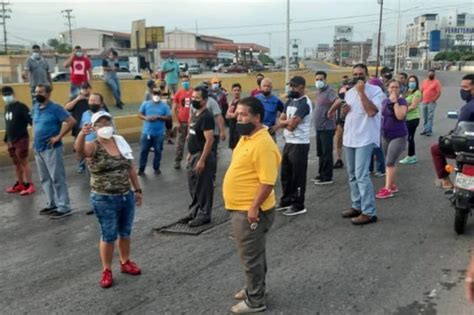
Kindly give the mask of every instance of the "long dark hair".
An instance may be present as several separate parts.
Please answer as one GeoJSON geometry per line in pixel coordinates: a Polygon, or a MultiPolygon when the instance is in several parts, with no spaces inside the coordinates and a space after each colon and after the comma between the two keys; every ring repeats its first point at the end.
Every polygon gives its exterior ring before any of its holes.
{"type": "Polygon", "coordinates": [[[419,91],[419,80],[417,76],[415,75],[410,75],[408,78],[407,83],[408,85],[411,78],[413,78],[414,79],[416,83],[416,88],[410,93],[412,94],[416,92],[418,89],[419,91]]]}

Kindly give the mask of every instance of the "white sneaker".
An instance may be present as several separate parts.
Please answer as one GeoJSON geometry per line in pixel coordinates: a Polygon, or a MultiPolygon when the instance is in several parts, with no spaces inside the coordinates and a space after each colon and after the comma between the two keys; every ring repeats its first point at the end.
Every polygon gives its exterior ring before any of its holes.
{"type": "Polygon", "coordinates": [[[266,310],[266,306],[265,305],[258,307],[249,307],[245,301],[242,301],[232,306],[231,311],[232,313],[237,314],[242,314],[253,313],[262,312],[266,310]]]}

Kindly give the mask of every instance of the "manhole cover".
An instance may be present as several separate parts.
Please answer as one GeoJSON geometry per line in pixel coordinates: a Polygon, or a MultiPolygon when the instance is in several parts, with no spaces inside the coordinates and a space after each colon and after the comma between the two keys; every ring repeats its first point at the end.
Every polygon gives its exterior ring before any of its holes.
{"type": "Polygon", "coordinates": [[[174,222],[165,226],[158,227],[153,229],[155,232],[162,233],[175,234],[194,235],[198,235],[207,230],[224,223],[230,219],[229,213],[223,209],[213,209],[213,213],[212,215],[211,222],[207,224],[197,227],[190,227],[186,224],[174,222]]]}

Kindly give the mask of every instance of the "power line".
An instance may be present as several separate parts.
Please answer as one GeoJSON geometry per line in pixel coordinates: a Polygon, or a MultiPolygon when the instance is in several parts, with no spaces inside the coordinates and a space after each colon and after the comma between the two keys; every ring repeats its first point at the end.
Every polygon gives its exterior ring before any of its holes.
{"type": "Polygon", "coordinates": [[[10,18],[11,16],[7,14],[12,12],[12,10],[6,7],[12,4],[6,2],[3,0],[2,0],[0,4],[1,4],[0,14],[2,14],[0,16],[2,20],[3,29],[4,35],[4,44],[5,54],[8,54],[8,49],[7,32],[6,19],[10,18]]]}
{"type": "Polygon", "coordinates": [[[72,35],[72,27],[71,20],[73,17],[71,14],[73,10],[71,9],[64,9],[66,10],[62,10],[61,12],[66,19],[67,17],[68,22],[69,34],[69,39],[71,50],[73,46],[72,35]]]}

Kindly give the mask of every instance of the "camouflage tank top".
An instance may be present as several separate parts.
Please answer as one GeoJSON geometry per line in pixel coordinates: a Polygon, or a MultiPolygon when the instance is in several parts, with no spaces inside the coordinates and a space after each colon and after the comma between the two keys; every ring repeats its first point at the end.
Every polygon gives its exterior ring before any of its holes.
{"type": "Polygon", "coordinates": [[[109,195],[118,194],[126,194],[130,189],[130,184],[128,170],[131,165],[131,160],[128,160],[121,155],[119,156],[113,156],[108,153],[100,143],[96,139],[96,149],[93,157],[88,162],[88,167],[91,175],[90,180],[91,190],[96,193],[109,195]]]}

